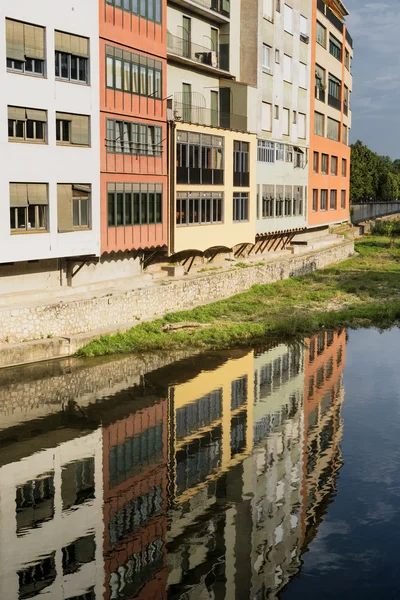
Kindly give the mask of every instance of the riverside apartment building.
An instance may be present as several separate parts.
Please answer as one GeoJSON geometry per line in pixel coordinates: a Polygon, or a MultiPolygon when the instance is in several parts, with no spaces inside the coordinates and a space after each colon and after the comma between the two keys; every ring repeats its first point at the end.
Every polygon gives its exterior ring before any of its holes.
{"type": "Polygon", "coordinates": [[[325,226],[349,220],[350,155],[349,136],[351,125],[350,97],[352,89],[351,63],[353,55],[353,43],[344,21],[349,13],[340,0],[313,0],[313,32],[311,84],[313,88],[311,99],[311,109],[309,207],[308,223],[309,227],[325,226]]]}
{"type": "Polygon", "coordinates": [[[257,89],[257,101],[253,108],[257,115],[257,156],[256,239],[261,249],[284,247],[293,236],[307,227],[307,201],[309,146],[310,100],[311,27],[312,3],[307,0],[291,0],[287,2],[271,0],[243,0],[241,19],[241,68],[246,82],[257,89]]]}
{"type": "Polygon", "coordinates": [[[77,3],[70,0],[60,3],[44,0],[40,2],[3,0],[0,5],[0,154],[0,275],[2,292],[51,287],[60,283],[60,260],[100,255],[100,238],[99,172],[100,166],[99,93],[98,0],[89,0],[77,3]]]}

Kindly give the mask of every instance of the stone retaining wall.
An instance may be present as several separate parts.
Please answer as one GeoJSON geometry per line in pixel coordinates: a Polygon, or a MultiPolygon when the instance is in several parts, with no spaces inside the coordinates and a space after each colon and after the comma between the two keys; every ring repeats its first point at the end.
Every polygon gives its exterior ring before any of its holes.
{"type": "Polygon", "coordinates": [[[137,322],[159,316],[169,312],[187,309],[213,301],[223,299],[247,290],[255,284],[265,284],[309,273],[349,258],[354,254],[354,241],[344,241],[343,243],[320,250],[262,264],[250,265],[246,268],[240,267],[189,276],[176,280],[165,280],[158,284],[122,293],[115,293],[83,300],[78,300],[46,305],[8,309],[0,309],[0,341],[13,343],[50,337],[60,338],[93,331],[102,328],[118,328],[118,324],[137,322]]]}

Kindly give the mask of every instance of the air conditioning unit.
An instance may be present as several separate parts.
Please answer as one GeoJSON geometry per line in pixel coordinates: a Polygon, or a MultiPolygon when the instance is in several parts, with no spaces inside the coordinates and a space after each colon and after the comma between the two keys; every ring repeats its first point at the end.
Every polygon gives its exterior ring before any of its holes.
{"type": "Polygon", "coordinates": [[[307,44],[309,44],[309,42],[310,40],[308,35],[301,33],[300,36],[300,40],[307,44]]]}
{"type": "Polygon", "coordinates": [[[216,51],[212,51],[211,54],[211,63],[212,67],[217,68],[218,66],[217,53],[216,51]]]}

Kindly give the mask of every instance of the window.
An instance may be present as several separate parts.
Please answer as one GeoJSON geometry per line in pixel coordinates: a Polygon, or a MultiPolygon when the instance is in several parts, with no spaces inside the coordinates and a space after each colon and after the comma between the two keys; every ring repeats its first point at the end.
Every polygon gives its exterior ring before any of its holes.
{"type": "Polygon", "coordinates": [[[350,69],[350,54],[348,50],[346,48],[345,51],[345,66],[349,71],[350,69]]]}
{"type": "Polygon", "coordinates": [[[316,112],[314,114],[314,134],[321,136],[324,136],[324,115],[320,113],[316,112]]]}
{"type": "Polygon", "coordinates": [[[337,206],[337,191],[335,190],[331,190],[330,193],[330,210],[336,210],[337,206]]]}
{"type": "Polygon", "coordinates": [[[56,137],[57,145],[67,145],[90,146],[90,117],[88,116],[71,114],[67,113],[56,112],[56,137]]]}
{"type": "Polygon", "coordinates": [[[106,46],[106,82],[107,88],[109,88],[133,94],[137,94],[158,99],[162,99],[162,63],[141,55],[122,50],[111,46],[106,46]]]}
{"type": "Polygon", "coordinates": [[[78,229],[90,229],[91,197],[91,185],[87,184],[57,184],[57,191],[58,215],[58,232],[61,233],[74,231],[78,229]]]}
{"type": "Polygon", "coordinates": [[[247,187],[249,186],[249,150],[250,146],[248,142],[234,141],[234,171],[233,184],[234,186],[247,187]]]}
{"type": "Polygon", "coordinates": [[[342,159],[342,177],[346,177],[347,173],[347,163],[346,159],[342,159]]]}
{"type": "Polygon", "coordinates": [[[309,88],[308,87],[308,80],[307,65],[303,63],[299,62],[299,86],[305,89],[309,88]]]}
{"type": "Polygon", "coordinates": [[[332,140],[337,141],[339,141],[340,129],[340,123],[337,121],[328,117],[327,120],[327,137],[332,140]]]}
{"type": "Polygon", "coordinates": [[[313,189],[312,196],[312,208],[313,212],[317,212],[318,210],[318,189],[313,189]]]}
{"type": "Polygon", "coordinates": [[[249,194],[240,192],[241,193],[233,193],[233,222],[248,222],[249,218],[249,211],[248,202],[249,194]]]}
{"type": "Polygon", "coordinates": [[[334,108],[341,110],[341,81],[334,77],[333,75],[329,74],[328,81],[328,104],[334,108]]]}
{"type": "Polygon", "coordinates": [[[219,136],[214,136],[183,131],[177,131],[177,184],[192,184],[223,185],[224,181],[224,138],[219,136]]]}
{"type": "Polygon", "coordinates": [[[292,35],[293,31],[293,11],[291,7],[286,4],[284,6],[284,30],[292,35]]]}
{"type": "Polygon", "coordinates": [[[269,20],[272,20],[273,16],[273,0],[263,0],[263,16],[269,20]]]}
{"type": "Polygon", "coordinates": [[[283,108],[283,118],[282,131],[283,135],[290,135],[290,110],[286,108],[283,108]]]}
{"type": "Polygon", "coordinates": [[[286,148],[286,154],[285,158],[286,162],[294,163],[293,162],[293,146],[289,145],[287,145],[286,148]]]}
{"type": "Polygon", "coordinates": [[[275,119],[279,119],[279,105],[275,105],[274,110],[274,117],[275,119]]]}
{"type": "Polygon", "coordinates": [[[326,29],[322,24],[317,21],[316,33],[316,37],[317,43],[318,43],[325,48],[326,48],[326,29]]]}
{"type": "Polygon", "coordinates": [[[286,145],[277,143],[275,144],[276,156],[276,161],[284,161],[285,159],[285,146],[286,145]]]}
{"type": "Polygon", "coordinates": [[[10,228],[12,233],[28,233],[48,230],[48,188],[47,184],[41,183],[10,183],[10,228]]]}
{"type": "Polygon", "coordinates": [[[298,129],[298,138],[305,139],[306,137],[306,115],[302,113],[299,112],[298,115],[297,123],[298,129]]]}
{"type": "Polygon", "coordinates": [[[321,171],[322,174],[328,174],[328,155],[326,154],[322,154],[321,171]]]}
{"type": "Polygon", "coordinates": [[[284,53],[283,72],[283,79],[291,84],[292,80],[292,57],[285,54],[284,53]]]}
{"type": "Polygon", "coordinates": [[[284,215],[287,216],[291,216],[292,214],[292,186],[287,186],[286,184],[285,188],[285,192],[284,211],[284,215]]]}
{"type": "Polygon", "coordinates": [[[67,546],[62,548],[62,568],[64,576],[78,572],[82,566],[95,560],[95,554],[96,548],[95,537],[93,534],[88,536],[79,538],[67,546]]]}
{"type": "Polygon", "coordinates": [[[346,190],[342,190],[341,193],[341,209],[345,209],[346,207],[346,190]]]}
{"type": "Polygon", "coordinates": [[[348,127],[345,125],[343,125],[343,133],[342,142],[346,145],[348,145],[348,127]]]}
{"type": "Polygon", "coordinates": [[[264,140],[258,140],[258,154],[257,159],[259,162],[263,162],[273,164],[275,161],[275,143],[264,140]]]}
{"type": "Polygon", "coordinates": [[[267,185],[263,184],[262,187],[262,218],[269,218],[274,216],[274,185],[269,184],[267,185]]]}
{"type": "Polygon", "coordinates": [[[162,223],[162,209],[163,187],[161,184],[134,183],[109,183],[107,187],[108,197],[108,226],[111,227],[154,224],[162,223]]]}
{"type": "Polygon", "coordinates": [[[46,143],[47,112],[43,110],[22,108],[18,107],[8,106],[8,137],[10,141],[25,142],[37,142],[46,143]]]}
{"type": "Polygon", "coordinates": [[[32,597],[33,589],[36,596],[38,595],[55,581],[57,576],[55,556],[55,552],[50,553],[52,554],[43,557],[29,566],[17,572],[19,585],[19,592],[18,597],[22,599],[32,597]]]}
{"type": "Polygon", "coordinates": [[[331,34],[330,33],[329,40],[329,50],[330,54],[336,58],[340,61],[341,61],[342,57],[342,45],[340,41],[331,34]]]}
{"type": "Polygon", "coordinates": [[[139,9],[139,0],[106,0],[107,4],[114,6],[118,8],[122,8],[126,11],[146,19],[157,23],[161,23],[162,17],[162,4],[161,0],[140,0],[140,12],[139,9]]]}
{"type": "Polygon", "coordinates": [[[62,468],[61,479],[61,488],[62,510],[68,510],[71,508],[85,503],[95,498],[95,462],[93,457],[87,457],[87,458],[69,463],[62,468]]]}
{"type": "Polygon", "coordinates": [[[323,68],[316,64],[315,69],[315,97],[322,102],[325,102],[326,78],[326,72],[323,68]]]}
{"type": "Polygon", "coordinates": [[[305,168],[306,164],[306,155],[307,151],[302,149],[298,147],[294,147],[294,167],[297,168],[305,168]]]}
{"type": "Polygon", "coordinates": [[[275,216],[278,217],[283,217],[284,195],[284,186],[282,185],[278,185],[276,186],[275,207],[275,216]]]}
{"type": "Polygon", "coordinates": [[[8,70],[16,72],[39,76],[44,76],[45,72],[45,30],[44,28],[17,21],[10,19],[6,19],[6,64],[8,70]]]}
{"type": "Polygon", "coordinates": [[[304,206],[303,199],[304,190],[303,186],[294,186],[293,191],[293,215],[295,216],[299,216],[303,214],[303,204],[304,206]]]}
{"type": "Polygon", "coordinates": [[[327,204],[328,190],[324,189],[322,189],[321,192],[320,203],[320,207],[321,211],[326,211],[327,209],[327,204]]]}
{"type": "Polygon", "coordinates": [[[300,16],[300,34],[304,36],[308,36],[309,35],[308,30],[308,20],[305,16],[301,15],[300,16]]]}
{"type": "Polygon", "coordinates": [[[106,142],[107,152],[114,153],[137,155],[160,157],[163,151],[162,140],[162,128],[159,126],[149,125],[128,121],[120,121],[111,119],[107,119],[107,133],[106,142]]]}
{"type": "Polygon", "coordinates": [[[262,129],[266,131],[272,131],[272,105],[268,103],[264,102],[262,102],[262,129]]]}
{"type": "Polygon", "coordinates": [[[332,156],[331,159],[331,175],[336,176],[337,176],[338,172],[338,157],[334,156],[332,156]]]}
{"type": "Polygon", "coordinates": [[[57,31],[55,31],[55,74],[56,78],[61,80],[79,83],[89,83],[89,39],[83,37],[57,31]]]}
{"type": "Polygon", "coordinates": [[[314,173],[318,173],[319,171],[319,154],[318,152],[314,152],[313,155],[313,171],[314,173]]]}
{"type": "Polygon", "coordinates": [[[180,226],[195,225],[205,225],[209,224],[222,223],[224,218],[224,194],[220,192],[178,192],[176,203],[176,225],[180,226]]]}
{"type": "Polygon", "coordinates": [[[265,44],[263,44],[263,49],[262,66],[263,70],[268,71],[266,72],[271,72],[271,47],[265,44]]]}
{"type": "Polygon", "coordinates": [[[279,49],[276,49],[275,52],[275,61],[278,65],[280,62],[280,53],[279,49]]]}

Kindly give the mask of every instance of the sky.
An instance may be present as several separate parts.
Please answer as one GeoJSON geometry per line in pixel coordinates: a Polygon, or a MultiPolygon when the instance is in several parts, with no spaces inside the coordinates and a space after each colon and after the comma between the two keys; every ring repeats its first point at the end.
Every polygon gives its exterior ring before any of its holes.
{"type": "Polygon", "coordinates": [[[349,32],[353,38],[354,48],[354,56],[352,69],[353,77],[353,92],[351,97],[352,119],[351,143],[359,139],[375,152],[382,155],[389,155],[392,159],[400,158],[400,112],[399,108],[400,90],[400,68],[398,51],[400,44],[400,0],[344,0],[344,4],[350,13],[346,20],[349,32]]]}

